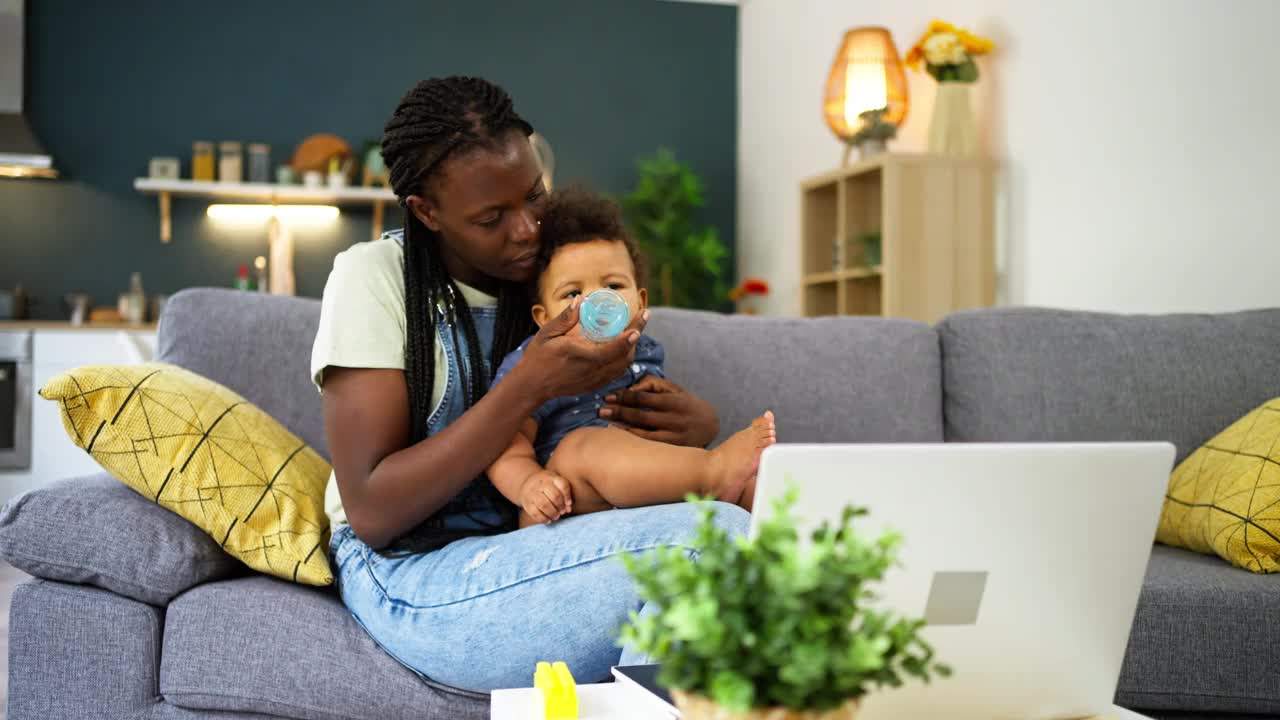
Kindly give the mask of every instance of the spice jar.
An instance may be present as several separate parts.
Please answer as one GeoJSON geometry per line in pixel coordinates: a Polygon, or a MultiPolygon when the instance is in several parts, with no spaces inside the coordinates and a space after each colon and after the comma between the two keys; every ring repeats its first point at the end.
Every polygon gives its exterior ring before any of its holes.
{"type": "Polygon", "coordinates": [[[218,177],[219,181],[238,183],[243,181],[242,150],[240,142],[232,141],[225,141],[220,144],[219,151],[219,160],[218,177]]]}
{"type": "Polygon", "coordinates": [[[192,179],[199,181],[211,181],[215,179],[214,146],[212,142],[204,141],[193,142],[192,179]]]}
{"type": "Polygon", "coordinates": [[[248,146],[248,176],[249,182],[258,183],[267,183],[271,182],[270,151],[270,146],[262,143],[253,143],[248,146]]]}

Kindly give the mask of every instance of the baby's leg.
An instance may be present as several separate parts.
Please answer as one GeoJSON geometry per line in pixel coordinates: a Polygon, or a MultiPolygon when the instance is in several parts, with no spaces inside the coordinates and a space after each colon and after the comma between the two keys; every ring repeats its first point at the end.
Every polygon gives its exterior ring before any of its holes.
{"type": "Polygon", "coordinates": [[[592,512],[580,503],[580,492],[586,500],[594,496],[615,507],[635,507],[681,501],[689,492],[707,494],[728,502],[743,504],[746,489],[753,480],[762,450],[777,441],[772,413],[767,413],[711,451],[646,440],[618,428],[582,428],[567,435],[560,443],[546,467],[565,478],[572,485],[574,510],[578,513],[592,512]]]}

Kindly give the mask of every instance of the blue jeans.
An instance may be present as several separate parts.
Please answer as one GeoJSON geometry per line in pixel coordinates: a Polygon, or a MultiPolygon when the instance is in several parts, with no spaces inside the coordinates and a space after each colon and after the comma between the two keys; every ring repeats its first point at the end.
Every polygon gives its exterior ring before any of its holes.
{"type": "MultiPolygon", "coordinates": [[[[467,538],[430,553],[389,559],[368,548],[346,525],[336,528],[331,544],[342,601],[374,640],[397,660],[424,677],[450,686],[483,692],[530,685],[537,661],[565,660],[579,682],[595,682],[609,678],[611,666],[641,659],[624,657],[615,640],[632,610],[641,610],[640,601],[618,555],[666,546],[685,547],[696,555],[689,543],[697,517],[697,508],[688,503],[599,512],[495,536],[467,538]]],[[[745,534],[750,516],[738,506],[714,502],[717,525],[733,534],[745,534]]]]}

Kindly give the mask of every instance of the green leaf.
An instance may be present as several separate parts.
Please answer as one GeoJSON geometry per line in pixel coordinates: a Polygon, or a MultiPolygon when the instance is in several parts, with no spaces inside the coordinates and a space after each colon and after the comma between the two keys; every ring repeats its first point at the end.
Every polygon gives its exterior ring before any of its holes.
{"type": "Polygon", "coordinates": [[[886,636],[855,636],[850,649],[850,657],[852,668],[859,672],[868,672],[881,669],[884,665],[884,658],[891,645],[891,641],[886,636]]]}
{"type": "Polygon", "coordinates": [[[964,63],[954,66],[954,80],[961,82],[971,83],[977,81],[979,76],[979,71],[977,66],[973,59],[969,58],[964,63]]]}
{"type": "Polygon", "coordinates": [[[754,687],[748,679],[737,673],[730,671],[719,671],[711,679],[707,694],[718,704],[732,711],[745,712],[753,706],[754,698],[754,687]]]}

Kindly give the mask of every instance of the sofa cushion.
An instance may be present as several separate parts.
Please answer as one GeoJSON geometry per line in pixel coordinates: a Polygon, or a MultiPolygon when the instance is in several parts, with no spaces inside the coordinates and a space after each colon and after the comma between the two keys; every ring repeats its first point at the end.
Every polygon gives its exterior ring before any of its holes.
{"type": "Polygon", "coordinates": [[[323,457],[329,458],[323,427],[320,395],[310,381],[310,356],[319,321],[320,301],[312,299],[294,298],[230,290],[199,288],[180,291],[168,300],[158,331],[156,359],[184,367],[223,385],[251,401],[290,430],[323,457]]]}
{"type": "Polygon", "coordinates": [[[1280,569],[1280,398],[1276,398],[1251,411],[1196,450],[1172,472],[1157,532],[1157,541],[1168,545],[1219,556],[1237,566],[1254,572],[1273,573],[1280,569]]]}
{"type": "Polygon", "coordinates": [[[201,585],[171,602],[165,620],[159,692],[171,704],[191,709],[238,711],[314,720],[449,718],[463,720],[488,717],[488,695],[450,689],[425,681],[381,650],[354,620],[334,592],[290,584],[263,575],[201,585]]]}
{"type": "Polygon", "coordinates": [[[93,585],[148,604],[164,606],[176,595],[202,582],[234,575],[243,568],[200,529],[175,514],[149,502],[108,475],[57,482],[13,498],[0,512],[0,558],[34,576],[70,583],[93,585]]]}
{"type": "Polygon", "coordinates": [[[722,441],[768,408],[778,417],[778,435],[781,442],[941,442],[941,370],[937,337],[932,328],[919,322],[873,318],[828,318],[808,319],[768,318],[655,308],[646,331],[665,345],[667,377],[710,402],[720,413],[722,441]]]}
{"type": "Polygon", "coordinates": [[[1275,661],[1280,635],[1280,577],[1254,574],[1231,566],[1214,557],[1157,545],[1151,556],[1118,687],[1117,702],[1125,707],[1280,715],[1280,664],[1275,661]]]}
{"type": "Polygon", "coordinates": [[[325,586],[334,580],[326,555],[329,535],[323,500],[331,468],[321,457],[262,410],[220,384],[177,366],[159,363],[131,365],[96,365],[80,367],[52,377],[39,392],[42,398],[58,403],[69,438],[126,486],[202,528],[228,552],[256,570],[296,582],[325,586]]]}
{"type": "Polygon", "coordinates": [[[1002,309],[956,313],[938,325],[943,356],[946,437],[953,441],[1068,441],[1167,440],[1177,445],[1177,462],[1246,412],[1280,392],[1280,309],[1213,315],[1132,316],[1036,309],[1002,309]]]}

